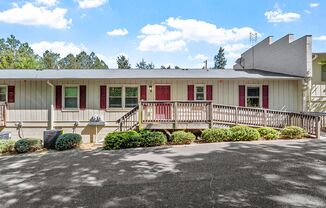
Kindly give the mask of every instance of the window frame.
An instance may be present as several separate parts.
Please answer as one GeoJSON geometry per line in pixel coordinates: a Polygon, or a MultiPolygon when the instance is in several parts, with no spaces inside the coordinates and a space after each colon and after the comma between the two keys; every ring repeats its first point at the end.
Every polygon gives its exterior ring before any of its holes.
{"type": "Polygon", "coordinates": [[[262,108],[262,85],[260,84],[248,84],[246,85],[245,86],[245,107],[258,108],[262,108]],[[259,88],[259,106],[257,107],[248,106],[248,98],[252,97],[253,96],[248,96],[248,88],[251,88],[249,87],[254,87],[259,88]]]}
{"type": "Polygon", "coordinates": [[[78,111],[80,108],[80,85],[70,84],[66,84],[68,85],[63,85],[62,88],[63,88],[62,91],[62,109],[65,111],[78,111]],[[65,88],[67,87],[76,87],[77,89],[77,107],[75,108],[70,108],[65,106],[65,88]]]}
{"type": "Polygon", "coordinates": [[[125,102],[126,104],[126,88],[128,87],[137,88],[137,97],[138,103],[140,100],[140,85],[126,84],[109,84],[111,85],[107,85],[107,110],[118,110],[131,109],[134,107],[126,107],[125,102]],[[110,87],[121,87],[122,89],[121,97],[122,99],[121,107],[110,107],[110,102],[109,104],[110,96],[110,87]]]}
{"type": "Polygon", "coordinates": [[[322,65],[321,66],[321,80],[322,82],[326,82],[326,64],[322,65]],[[323,79],[323,74],[325,74],[325,79],[323,79]]]}
{"type": "Polygon", "coordinates": [[[206,85],[204,84],[196,84],[198,85],[194,85],[194,89],[195,87],[194,92],[194,100],[197,101],[206,101],[207,97],[206,99],[206,85]],[[204,99],[202,100],[197,100],[197,87],[203,87],[203,89],[204,99]]]}
{"type": "Polygon", "coordinates": [[[0,103],[3,102],[1,103],[6,103],[8,100],[8,86],[6,85],[0,85],[0,88],[3,87],[5,88],[5,101],[0,101],[0,103]]]}

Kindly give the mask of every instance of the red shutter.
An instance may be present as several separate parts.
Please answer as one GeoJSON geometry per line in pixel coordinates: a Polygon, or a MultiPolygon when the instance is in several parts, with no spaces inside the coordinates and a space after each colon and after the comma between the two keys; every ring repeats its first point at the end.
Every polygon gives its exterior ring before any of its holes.
{"type": "Polygon", "coordinates": [[[245,107],[245,85],[239,85],[239,106],[245,107]]]}
{"type": "Polygon", "coordinates": [[[262,95],[263,101],[263,108],[269,108],[269,86],[267,85],[263,85],[262,95]]]}
{"type": "Polygon", "coordinates": [[[14,103],[15,101],[15,86],[8,86],[8,103],[14,103]]]}
{"type": "Polygon", "coordinates": [[[82,109],[86,109],[86,85],[81,85],[79,91],[80,96],[79,101],[79,108],[82,109]]]}
{"type": "Polygon", "coordinates": [[[213,100],[213,89],[212,85],[206,85],[206,100],[210,101],[213,100]]]}
{"type": "Polygon", "coordinates": [[[188,85],[188,100],[194,100],[194,85],[188,85]]]}
{"type": "Polygon", "coordinates": [[[107,105],[106,106],[107,100],[107,87],[105,86],[100,86],[100,109],[106,109],[107,105]]]}
{"type": "Polygon", "coordinates": [[[56,88],[56,109],[62,109],[62,87],[61,85],[57,85],[56,88]]]}
{"type": "Polygon", "coordinates": [[[146,101],[147,99],[147,86],[145,85],[141,85],[140,88],[140,99],[146,101]]]}

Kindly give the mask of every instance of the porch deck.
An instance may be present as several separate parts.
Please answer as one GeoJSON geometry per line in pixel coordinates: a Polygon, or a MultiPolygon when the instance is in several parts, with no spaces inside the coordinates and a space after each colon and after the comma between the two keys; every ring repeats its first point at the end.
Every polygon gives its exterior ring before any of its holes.
{"type": "Polygon", "coordinates": [[[138,128],[152,129],[154,130],[169,129],[173,130],[182,129],[204,129],[221,126],[222,125],[246,125],[256,127],[272,127],[278,129],[284,128],[286,126],[294,125],[304,128],[307,132],[309,134],[319,138],[321,127],[321,117],[317,115],[306,114],[302,113],[282,111],[267,109],[243,107],[226,105],[215,104],[211,102],[203,101],[143,101],[133,109],[118,120],[120,131],[138,128]]]}

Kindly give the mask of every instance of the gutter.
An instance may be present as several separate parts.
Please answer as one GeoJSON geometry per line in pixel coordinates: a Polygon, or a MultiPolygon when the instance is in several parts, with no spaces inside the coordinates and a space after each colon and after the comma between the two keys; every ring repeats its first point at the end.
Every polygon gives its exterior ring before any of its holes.
{"type": "Polygon", "coordinates": [[[51,96],[50,105],[48,111],[48,129],[51,130],[53,129],[54,125],[54,86],[48,79],[47,82],[47,86],[48,84],[51,88],[51,96]]]}

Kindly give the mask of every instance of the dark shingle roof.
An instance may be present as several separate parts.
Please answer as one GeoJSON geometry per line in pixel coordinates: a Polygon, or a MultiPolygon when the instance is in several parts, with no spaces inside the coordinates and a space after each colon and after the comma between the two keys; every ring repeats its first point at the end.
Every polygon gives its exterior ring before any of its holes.
{"type": "Polygon", "coordinates": [[[27,69],[23,70],[15,69],[8,69],[4,70],[0,70],[0,79],[22,79],[31,80],[38,79],[45,80],[68,79],[295,79],[295,80],[303,78],[290,75],[276,73],[259,70],[238,70],[228,69],[224,70],[202,69],[152,69],[148,70],[134,69],[112,69],[98,70],[94,69],[82,70],[63,69],[57,70],[33,70],[27,69]]]}

